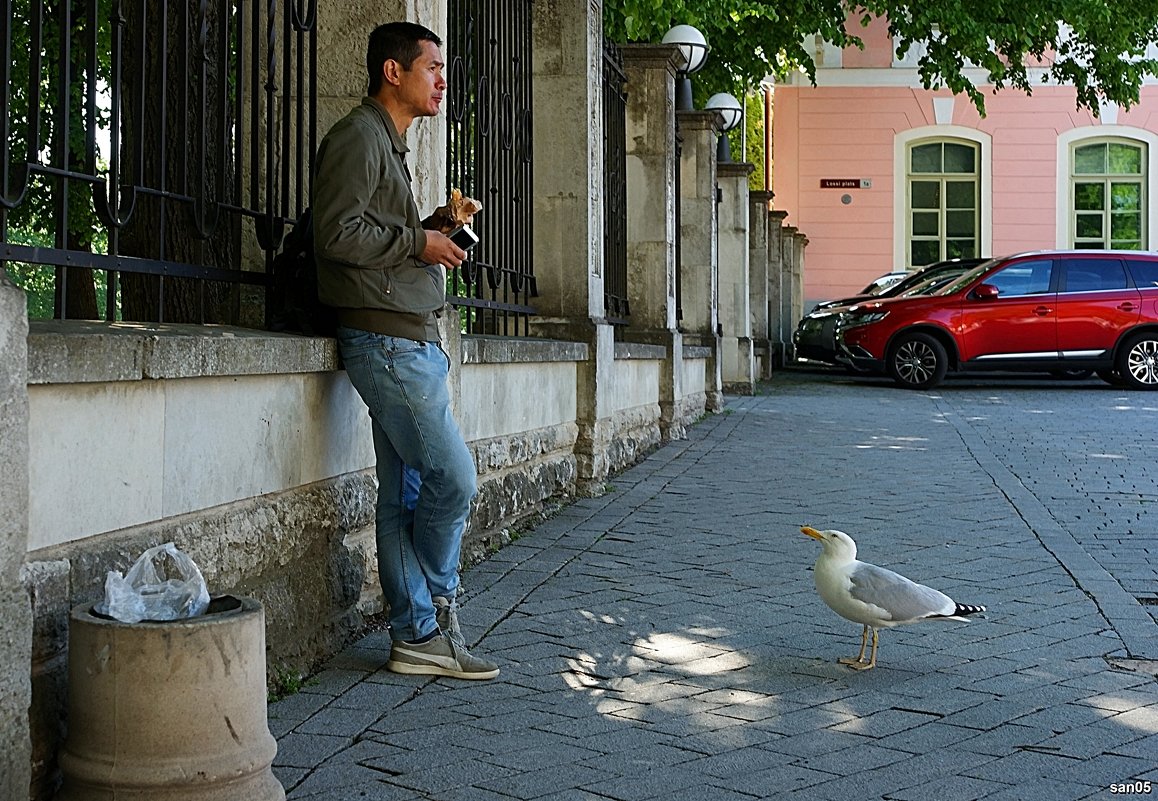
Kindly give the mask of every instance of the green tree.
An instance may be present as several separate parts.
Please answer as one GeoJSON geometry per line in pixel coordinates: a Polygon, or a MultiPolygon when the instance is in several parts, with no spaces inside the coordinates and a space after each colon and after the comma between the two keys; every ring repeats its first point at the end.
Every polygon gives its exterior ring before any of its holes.
{"type": "Polygon", "coordinates": [[[1013,88],[1032,93],[1031,63],[1046,63],[1049,82],[1074,85],[1078,104],[1096,111],[1101,98],[1127,107],[1137,102],[1143,78],[1158,73],[1158,60],[1144,57],[1148,43],[1158,40],[1158,11],[1152,2],[1126,3],[1106,0],[932,0],[918,4],[888,0],[868,0],[855,4],[831,0],[613,0],[604,4],[605,34],[614,41],[657,42],[672,25],[683,23],[697,26],[713,48],[703,72],[694,81],[697,104],[717,90],[738,95],[765,77],[803,68],[814,79],[816,70],[805,44],[814,34],[841,46],[863,46],[856,28],[873,17],[886,17],[901,54],[916,44],[926,45],[917,69],[926,88],[945,87],[968,96],[984,115],[984,96],[964,72],[970,63],[989,72],[989,82],[997,89],[1013,88]]]}

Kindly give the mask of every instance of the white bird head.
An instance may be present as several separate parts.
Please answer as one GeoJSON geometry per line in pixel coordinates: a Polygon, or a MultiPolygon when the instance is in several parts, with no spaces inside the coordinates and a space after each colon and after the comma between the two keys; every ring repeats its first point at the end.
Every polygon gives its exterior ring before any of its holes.
{"type": "Polygon", "coordinates": [[[840,530],[827,530],[821,531],[805,525],[800,531],[804,534],[817,540],[822,544],[825,555],[840,561],[851,561],[856,559],[857,551],[857,545],[850,536],[840,530]]]}

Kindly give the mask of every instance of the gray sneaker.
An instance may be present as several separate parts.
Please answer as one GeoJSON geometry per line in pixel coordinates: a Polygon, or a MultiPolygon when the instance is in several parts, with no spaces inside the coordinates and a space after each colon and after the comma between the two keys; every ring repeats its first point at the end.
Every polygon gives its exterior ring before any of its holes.
{"type": "Polygon", "coordinates": [[[441,596],[434,596],[433,600],[436,612],[436,622],[439,628],[448,635],[453,642],[461,648],[466,648],[466,642],[461,630],[457,615],[458,606],[456,602],[441,596]]]}
{"type": "Polygon", "coordinates": [[[413,644],[402,641],[393,641],[390,658],[386,665],[387,669],[395,673],[444,676],[470,680],[485,680],[495,678],[499,673],[499,668],[491,661],[471,655],[466,648],[456,645],[447,633],[441,632],[428,642],[420,644],[413,644]]]}

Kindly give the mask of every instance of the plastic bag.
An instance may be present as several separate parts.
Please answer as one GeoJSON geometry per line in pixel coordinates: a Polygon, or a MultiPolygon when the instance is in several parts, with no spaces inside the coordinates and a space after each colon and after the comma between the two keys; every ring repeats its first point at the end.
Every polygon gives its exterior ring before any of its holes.
{"type": "Polygon", "coordinates": [[[201,571],[191,558],[170,542],[147,549],[124,576],[118,571],[109,571],[105,585],[105,600],[96,607],[97,612],[127,623],[135,623],[145,620],[160,621],[181,619],[202,614],[208,607],[209,593],[201,571]],[[166,570],[166,565],[171,566],[172,570],[166,570]]]}

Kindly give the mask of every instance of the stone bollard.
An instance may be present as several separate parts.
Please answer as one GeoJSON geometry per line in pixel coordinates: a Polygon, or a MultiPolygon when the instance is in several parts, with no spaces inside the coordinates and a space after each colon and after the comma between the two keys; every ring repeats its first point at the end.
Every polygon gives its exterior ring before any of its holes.
{"type": "Polygon", "coordinates": [[[284,791],[270,769],[277,747],[267,725],[264,612],[256,600],[224,596],[212,600],[205,615],[181,620],[128,624],[94,613],[91,605],[76,606],[71,614],[69,638],[69,733],[59,758],[64,781],[56,801],[284,801],[284,791]]]}

